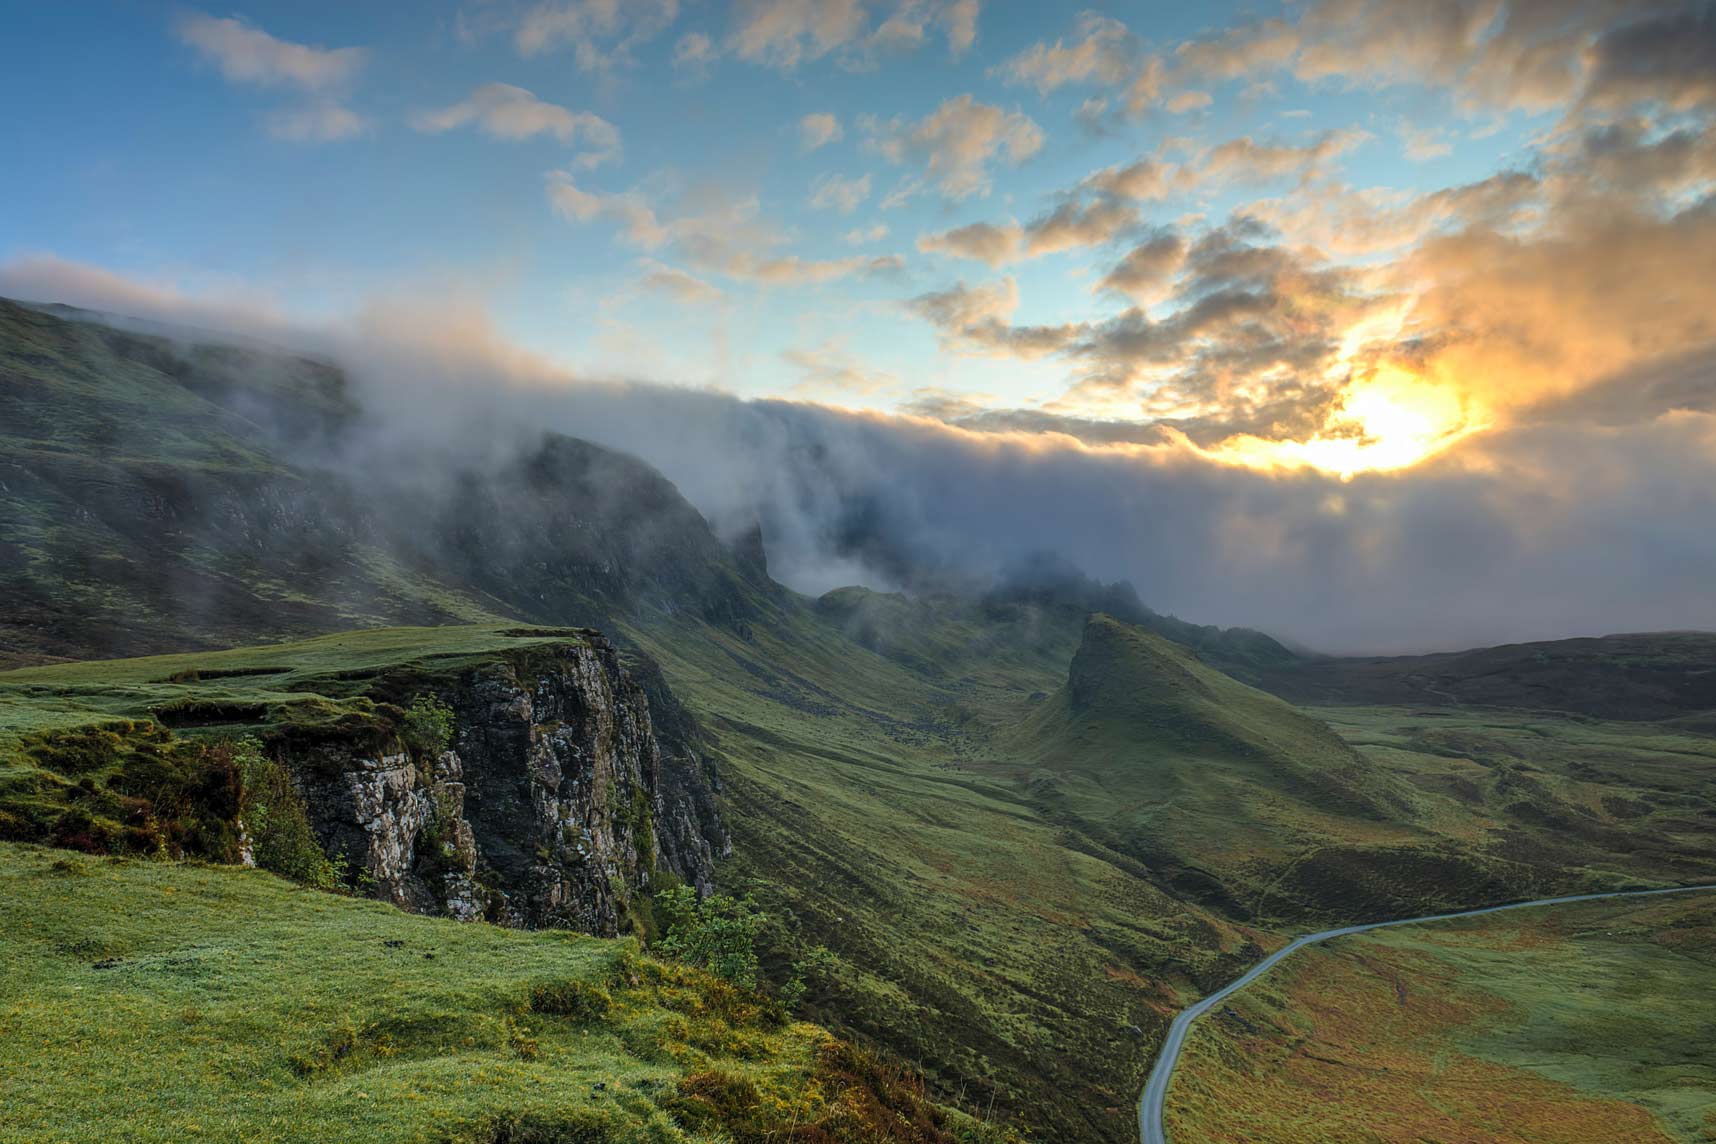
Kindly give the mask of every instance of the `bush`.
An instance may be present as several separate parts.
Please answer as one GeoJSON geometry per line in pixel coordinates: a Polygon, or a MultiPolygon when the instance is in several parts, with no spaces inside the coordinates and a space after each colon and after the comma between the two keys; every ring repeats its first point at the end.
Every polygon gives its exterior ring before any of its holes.
{"type": "Polygon", "coordinates": [[[410,751],[419,756],[433,756],[447,750],[452,741],[454,726],[454,714],[450,707],[435,696],[424,694],[414,699],[403,718],[401,732],[405,744],[410,751]]]}
{"type": "Polygon", "coordinates": [[[334,865],[326,856],[308,822],[307,808],[282,765],[264,755],[255,741],[247,739],[237,745],[244,790],[242,814],[255,863],[260,868],[319,889],[334,890],[340,882],[334,865]]]}
{"type": "Polygon", "coordinates": [[[790,1010],[797,1010],[809,991],[813,982],[825,980],[832,977],[838,966],[838,960],[835,954],[824,946],[819,945],[808,950],[803,957],[796,959],[792,962],[792,975],[780,990],[780,1000],[790,1010]]]}
{"type": "Polygon", "coordinates": [[[706,969],[717,976],[746,989],[756,989],[758,968],[756,939],[768,916],[756,908],[752,899],[715,895],[700,900],[694,888],[678,885],[654,896],[654,912],[664,932],[658,950],[685,963],[706,969]]]}

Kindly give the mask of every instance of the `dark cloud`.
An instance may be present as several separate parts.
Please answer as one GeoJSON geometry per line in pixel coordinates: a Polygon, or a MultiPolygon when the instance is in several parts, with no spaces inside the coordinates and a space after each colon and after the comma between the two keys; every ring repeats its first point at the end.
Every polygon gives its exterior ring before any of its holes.
{"type": "Polygon", "coordinates": [[[1584,95],[1588,102],[1612,106],[1655,100],[1678,110],[1716,103],[1716,6],[1704,2],[1677,6],[1605,31],[1590,48],[1590,73],[1584,95]]]}

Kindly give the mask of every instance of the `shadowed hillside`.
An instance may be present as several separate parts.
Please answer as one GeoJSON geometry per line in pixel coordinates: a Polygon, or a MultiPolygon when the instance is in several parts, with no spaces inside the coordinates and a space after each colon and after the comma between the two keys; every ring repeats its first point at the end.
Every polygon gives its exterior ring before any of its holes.
{"type": "Polygon", "coordinates": [[[730,622],[752,612],[772,590],[764,574],[736,560],[673,486],[643,462],[558,435],[525,437],[491,457],[483,447],[458,453],[390,441],[355,405],[345,376],[331,365],[278,352],[175,341],[62,318],[0,299],[0,588],[9,603],[0,619],[0,664],[213,647],[369,625],[476,622],[501,617],[552,623],[599,623],[644,609],[691,609],[730,622]]]}
{"type": "Polygon", "coordinates": [[[1259,685],[1298,703],[1465,705],[1573,712],[1603,719],[1652,720],[1716,711],[1716,632],[1659,632],[1517,644],[1434,655],[1354,658],[1308,658],[1262,672],[1259,685]]]}

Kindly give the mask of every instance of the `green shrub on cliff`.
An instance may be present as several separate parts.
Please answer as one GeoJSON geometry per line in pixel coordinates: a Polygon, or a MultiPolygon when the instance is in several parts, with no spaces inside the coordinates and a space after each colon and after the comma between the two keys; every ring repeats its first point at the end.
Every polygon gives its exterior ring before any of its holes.
{"type": "Polygon", "coordinates": [[[323,851],[310,826],[304,803],[281,764],[263,755],[254,739],[239,740],[238,754],[243,776],[243,820],[256,866],[318,889],[335,890],[338,881],[335,868],[323,851]]]}
{"type": "Polygon", "coordinates": [[[419,756],[439,755],[451,745],[454,727],[454,716],[450,707],[434,695],[421,695],[415,698],[406,712],[401,727],[401,734],[407,748],[419,756]]]}
{"type": "Polygon", "coordinates": [[[758,977],[756,939],[768,917],[749,899],[716,894],[700,900],[694,887],[679,885],[656,894],[654,900],[655,915],[664,932],[657,951],[704,970],[745,989],[756,989],[758,977]]]}

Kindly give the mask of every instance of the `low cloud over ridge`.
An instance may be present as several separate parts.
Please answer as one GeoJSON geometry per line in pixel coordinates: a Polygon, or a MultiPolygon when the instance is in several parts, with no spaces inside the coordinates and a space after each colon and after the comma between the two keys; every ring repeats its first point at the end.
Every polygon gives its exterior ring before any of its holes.
{"type": "Polygon", "coordinates": [[[718,526],[732,534],[761,517],[777,576],[812,593],[854,580],[895,588],[905,569],[980,577],[1031,551],[1053,549],[1101,578],[1131,578],[1151,605],[1202,621],[1255,626],[1329,650],[1404,650],[1664,627],[1716,627],[1716,530],[1716,404],[1709,356],[1658,367],[1647,379],[1618,374],[1606,384],[1659,394],[1654,410],[1542,409],[1534,419],[1471,439],[1407,473],[1362,473],[1347,482],[1311,469],[1267,472],[1220,463],[1171,432],[1159,440],[1089,445],[1050,419],[974,431],[923,418],[865,415],[788,401],[756,401],[641,382],[583,380],[505,341],[475,306],[380,303],[331,328],[294,325],[268,310],[239,309],[55,259],[41,258],[0,267],[0,295],[118,310],[160,321],[222,327],[328,354],[348,364],[367,399],[402,437],[457,442],[488,425],[491,446],[553,428],[638,454],[661,468],[718,526]]]}

